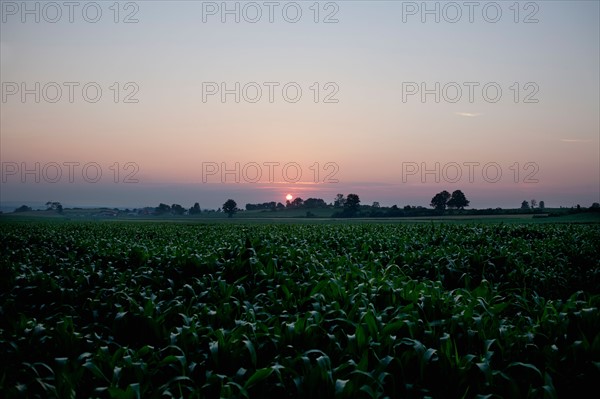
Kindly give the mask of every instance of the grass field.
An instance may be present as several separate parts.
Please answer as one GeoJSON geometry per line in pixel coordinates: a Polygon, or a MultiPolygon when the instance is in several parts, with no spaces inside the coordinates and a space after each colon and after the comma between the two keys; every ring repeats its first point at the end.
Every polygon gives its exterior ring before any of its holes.
{"type": "Polygon", "coordinates": [[[535,223],[600,223],[600,212],[592,212],[570,213],[565,209],[559,208],[547,210],[557,216],[548,217],[548,214],[516,214],[512,213],[496,215],[451,215],[437,216],[374,218],[332,218],[332,208],[310,210],[313,216],[307,217],[307,209],[288,209],[276,212],[260,210],[239,212],[233,218],[228,218],[225,214],[213,212],[209,213],[204,212],[200,215],[188,216],[162,215],[132,216],[121,214],[117,216],[102,216],[102,209],[67,209],[60,214],[54,211],[35,211],[0,214],[0,222],[23,221],[109,221],[142,222],[175,222],[192,224],[203,223],[242,223],[246,224],[259,223],[309,223],[328,224],[383,223],[421,223],[425,222],[444,223],[467,223],[486,224],[505,223],[512,224],[535,223]]]}
{"type": "Polygon", "coordinates": [[[312,219],[282,221],[227,219],[205,223],[195,220],[76,222],[65,220],[15,222],[3,214],[0,225],[0,354],[0,397],[199,398],[237,397],[410,398],[539,398],[584,397],[596,387],[600,374],[600,227],[590,215],[571,215],[562,220],[580,222],[555,224],[545,219],[472,218],[467,220],[369,221],[365,220],[339,221],[312,219]]]}

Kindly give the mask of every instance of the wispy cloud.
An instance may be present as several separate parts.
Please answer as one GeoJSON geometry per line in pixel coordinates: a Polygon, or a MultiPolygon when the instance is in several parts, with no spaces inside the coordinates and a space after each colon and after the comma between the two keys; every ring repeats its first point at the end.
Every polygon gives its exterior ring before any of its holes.
{"type": "Polygon", "coordinates": [[[592,140],[576,139],[570,139],[564,138],[559,140],[562,142],[575,143],[583,143],[592,142],[592,140]]]}
{"type": "Polygon", "coordinates": [[[477,113],[459,112],[454,113],[459,116],[468,117],[476,117],[484,114],[481,113],[477,113]]]}

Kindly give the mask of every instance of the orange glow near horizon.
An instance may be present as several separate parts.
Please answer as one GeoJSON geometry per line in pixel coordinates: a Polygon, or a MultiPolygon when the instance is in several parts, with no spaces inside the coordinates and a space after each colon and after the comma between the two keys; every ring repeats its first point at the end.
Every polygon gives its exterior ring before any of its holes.
{"type": "MultiPolygon", "coordinates": [[[[1,112],[0,119],[0,207],[10,202],[9,210],[38,199],[58,201],[75,206],[88,203],[119,206],[154,205],[163,202],[218,207],[229,197],[243,203],[319,198],[332,202],[338,193],[359,195],[363,203],[428,205],[437,191],[461,189],[475,207],[519,207],[523,200],[545,200],[546,207],[600,202],[600,132],[599,2],[544,2],[543,24],[514,23],[514,9],[506,6],[498,25],[462,9],[462,19],[436,23],[432,15],[404,15],[403,2],[340,2],[340,23],[314,23],[314,7],[304,4],[300,24],[270,14],[263,6],[260,21],[235,23],[230,14],[224,24],[218,15],[207,15],[206,23],[197,24],[204,2],[183,2],[181,8],[159,1],[143,2],[140,23],[113,25],[108,2],[98,25],[81,18],[71,23],[64,6],[58,23],[36,22],[20,2],[14,2],[22,15],[8,13],[0,25],[1,112]],[[449,43],[460,43],[460,55],[448,47],[449,43]],[[402,40],[411,36],[420,37],[418,41],[402,40]],[[365,51],[356,51],[357,40],[365,51]]],[[[524,6],[519,21],[531,16],[524,6]]],[[[331,12],[322,8],[321,21],[331,12]]]]}

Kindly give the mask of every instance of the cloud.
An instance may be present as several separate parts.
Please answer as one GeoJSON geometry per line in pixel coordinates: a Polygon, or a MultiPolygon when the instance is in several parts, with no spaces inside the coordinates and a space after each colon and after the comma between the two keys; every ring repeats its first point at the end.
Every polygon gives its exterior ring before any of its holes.
{"type": "Polygon", "coordinates": [[[570,139],[565,138],[558,140],[562,142],[575,143],[583,143],[592,142],[592,140],[574,139],[570,139]]]}
{"type": "Polygon", "coordinates": [[[484,114],[480,113],[475,113],[459,112],[454,113],[459,116],[468,117],[476,117],[484,114]]]}

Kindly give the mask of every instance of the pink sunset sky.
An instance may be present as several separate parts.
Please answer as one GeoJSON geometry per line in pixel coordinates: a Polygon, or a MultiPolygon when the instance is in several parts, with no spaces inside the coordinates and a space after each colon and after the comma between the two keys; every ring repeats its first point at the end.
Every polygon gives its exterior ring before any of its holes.
{"type": "Polygon", "coordinates": [[[363,203],[427,205],[438,191],[462,189],[474,208],[518,207],[523,200],[544,200],[547,207],[589,205],[600,200],[600,59],[599,2],[586,1],[521,2],[509,9],[511,2],[482,2],[474,9],[447,7],[445,2],[430,2],[424,11],[421,2],[357,1],[341,2],[280,2],[271,10],[261,2],[228,2],[225,11],[221,2],[122,2],[110,9],[112,2],[99,2],[98,10],[84,2],[70,14],[62,3],[33,2],[26,11],[19,2],[3,2],[0,37],[2,93],[0,131],[2,171],[0,201],[3,208],[54,201],[73,206],[103,205],[125,207],[155,206],[160,202],[215,208],[231,197],[239,204],[285,200],[285,195],[322,198],[331,203],[337,193],[358,193],[363,203]]]}

